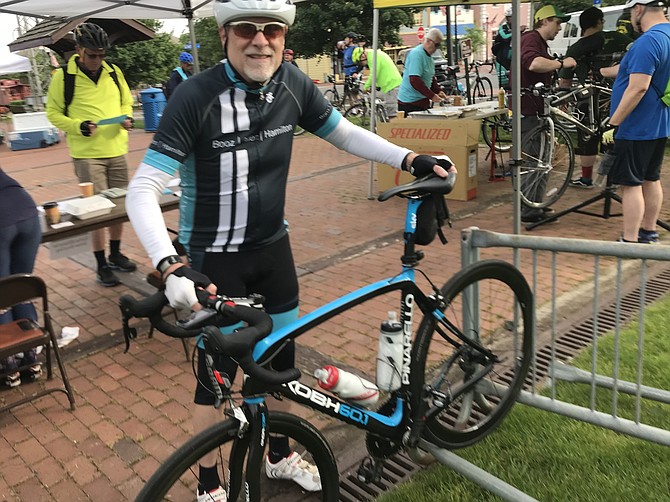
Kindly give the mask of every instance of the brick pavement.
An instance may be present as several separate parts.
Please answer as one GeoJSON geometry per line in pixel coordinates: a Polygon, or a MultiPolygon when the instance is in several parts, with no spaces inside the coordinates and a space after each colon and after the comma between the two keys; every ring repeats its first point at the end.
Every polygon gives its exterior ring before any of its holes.
{"type": "MultiPolygon", "coordinates": [[[[80,337],[64,349],[68,370],[77,398],[77,411],[69,412],[64,396],[54,394],[0,416],[0,450],[4,459],[0,468],[0,500],[131,500],[159,463],[190,435],[189,413],[194,379],[179,342],[158,335],[151,339],[143,335],[124,355],[117,302],[119,295],[150,290],[141,281],[151,267],[133,231],[128,226],[122,249],[141,265],[135,274],[122,275],[124,284],[116,288],[101,288],[95,283],[89,254],[51,261],[47,249],[40,249],[35,272],[47,281],[56,329],[66,326],[80,326],[80,337]]],[[[389,275],[389,271],[398,270],[401,251],[400,235],[404,204],[395,199],[382,204],[367,199],[368,164],[309,135],[296,139],[289,182],[287,212],[301,287],[301,308],[304,313],[356,287],[389,275]]],[[[472,201],[449,203],[455,227],[447,232],[451,242],[445,248],[437,242],[429,245],[421,268],[443,281],[459,266],[458,230],[472,226],[504,232],[512,232],[511,182],[488,183],[489,168],[482,149],[480,153],[478,198],[472,201]]],[[[300,338],[299,364],[306,374],[325,361],[355,366],[373,376],[379,322],[385,318],[385,307],[358,311],[300,338]]],[[[0,145],[0,165],[30,191],[38,203],[78,195],[76,182],[64,143],[41,150],[10,152],[0,145]]],[[[620,231],[621,218],[601,219],[571,213],[558,223],[537,228],[531,234],[614,240],[620,231]]],[[[582,257],[563,255],[559,267],[558,293],[572,290],[592,273],[593,262],[582,257]]],[[[130,166],[137,166],[152,135],[137,130],[131,134],[130,166]]],[[[591,191],[570,189],[555,208],[568,207],[595,194],[591,191]]],[[[541,269],[535,286],[540,304],[549,299],[549,269],[541,269]]],[[[0,392],[0,400],[10,399],[38,384],[28,384],[14,390],[0,392]]],[[[511,259],[511,252],[504,250],[482,250],[482,256],[511,259]]],[[[532,255],[523,255],[522,268],[529,272],[532,255]]],[[[176,226],[176,212],[166,214],[167,223],[176,226]]],[[[316,424],[324,427],[328,420],[313,415],[316,424]]],[[[347,448],[343,442],[334,448],[344,456],[347,448]]]]}

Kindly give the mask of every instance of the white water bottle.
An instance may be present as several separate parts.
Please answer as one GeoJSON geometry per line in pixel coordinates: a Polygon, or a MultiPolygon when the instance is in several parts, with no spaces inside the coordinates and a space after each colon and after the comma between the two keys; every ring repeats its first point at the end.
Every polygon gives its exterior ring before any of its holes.
{"type": "Polygon", "coordinates": [[[376,370],[376,383],[380,390],[387,391],[393,391],[401,388],[401,377],[403,361],[403,340],[402,327],[401,323],[397,321],[397,315],[395,311],[388,311],[388,319],[381,324],[378,348],[378,352],[376,370]]]}
{"type": "Polygon", "coordinates": [[[376,403],[379,396],[379,392],[376,385],[358,376],[330,365],[328,365],[316,370],[314,374],[320,387],[346,400],[363,407],[368,407],[376,403]]]}

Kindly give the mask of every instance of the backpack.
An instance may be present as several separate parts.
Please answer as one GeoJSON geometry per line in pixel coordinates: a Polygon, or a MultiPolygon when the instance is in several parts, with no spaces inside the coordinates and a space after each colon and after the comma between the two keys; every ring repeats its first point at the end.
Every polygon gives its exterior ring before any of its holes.
{"type": "MultiPolygon", "coordinates": [[[[64,101],[65,99],[63,114],[68,117],[68,108],[72,101],[74,96],[75,84],[75,75],[68,72],[66,68],[63,69],[64,75],[64,101]]],[[[122,102],[123,96],[117,74],[113,68],[110,75],[119,90],[121,103],[122,102]]]]}
{"type": "Polygon", "coordinates": [[[511,42],[510,38],[506,39],[502,38],[498,33],[495,38],[491,49],[492,53],[496,58],[496,61],[507,70],[509,70],[511,66],[511,61],[509,58],[509,51],[511,42]]]}

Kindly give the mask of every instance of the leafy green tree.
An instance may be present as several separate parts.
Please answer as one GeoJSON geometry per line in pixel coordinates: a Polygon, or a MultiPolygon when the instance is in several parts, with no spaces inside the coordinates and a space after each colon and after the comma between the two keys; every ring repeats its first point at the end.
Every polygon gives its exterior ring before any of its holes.
{"type": "Polygon", "coordinates": [[[465,31],[465,38],[470,38],[473,53],[477,53],[480,48],[486,44],[486,40],[484,31],[478,28],[467,28],[465,31]]]}
{"type": "MultiPolygon", "coordinates": [[[[169,34],[163,33],[156,33],[155,38],[151,40],[133,43],[112,47],[108,52],[107,61],[115,64],[120,67],[130,87],[134,88],[141,84],[155,85],[166,80],[172,69],[178,64],[178,57],[181,50],[180,45],[174,42],[169,34]]],[[[162,23],[157,20],[141,20],[144,24],[154,30],[161,29],[162,23]]]]}
{"type": "MultiPolygon", "coordinates": [[[[344,34],[351,31],[366,36],[370,46],[372,42],[373,12],[373,4],[368,0],[359,0],[323,2],[306,2],[297,4],[297,10],[296,21],[289,31],[286,44],[299,53],[303,57],[310,57],[331,53],[337,42],[343,39],[344,34]]],[[[401,26],[411,26],[413,22],[413,15],[419,9],[409,8],[405,9],[386,9],[380,10],[379,23],[379,46],[382,47],[387,42],[392,45],[398,45],[401,41],[398,33],[401,26]]]]}
{"type": "MultiPolygon", "coordinates": [[[[198,55],[201,70],[211,67],[220,61],[224,56],[221,41],[218,32],[218,27],[214,17],[200,18],[194,24],[194,29],[197,43],[199,44],[198,55]]],[[[188,33],[182,36],[183,42],[190,42],[188,33]]]]}

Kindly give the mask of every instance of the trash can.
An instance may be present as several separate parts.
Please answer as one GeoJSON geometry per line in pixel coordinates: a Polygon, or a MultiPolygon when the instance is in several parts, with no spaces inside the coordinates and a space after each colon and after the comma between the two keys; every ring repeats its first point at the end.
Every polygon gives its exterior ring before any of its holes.
{"type": "Polygon", "coordinates": [[[167,100],[161,89],[155,88],[149,88],[139,92],[143,109],[144,121],[145,122],[144,127],[145,131],[156,131],[158,126],[159,120],[166,105],[167,100]]]}

